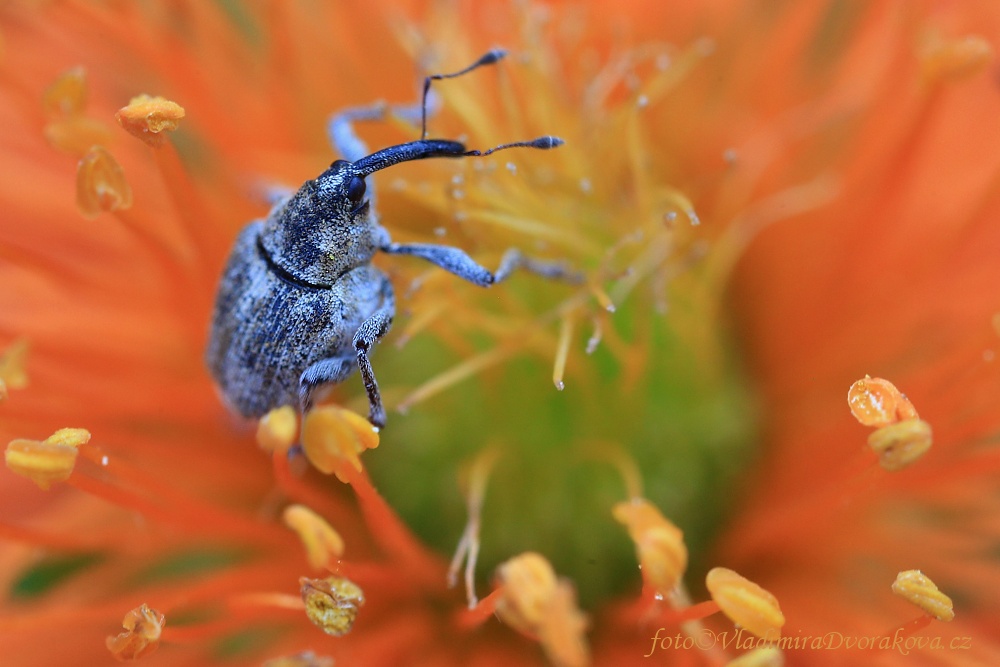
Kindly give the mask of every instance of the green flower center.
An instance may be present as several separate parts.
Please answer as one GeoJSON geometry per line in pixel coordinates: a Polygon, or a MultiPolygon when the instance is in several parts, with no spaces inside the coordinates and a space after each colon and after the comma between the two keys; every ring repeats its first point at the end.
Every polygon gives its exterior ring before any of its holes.
{"type": "MultiPolygon", "coordinates": [[[[630,495],[616,460],[632,461],[641,475],[642,494],[683,530],[690,555],[689,578],[703,575],[703,555],[738,498],[731,492],[751,458],[757,423],[754,402],[737,357],[722,330],[679,334],[678,320],[691,321],[694,315],[654,314],[639,300],[613,314],[617,347],[627,346],[623,356],[602,343],[591,356],[571,356],[564,392],[553,387],[551,364],[526,353],[417,405],[408,415],[393,415],[380,447],[365,459],[382,493],[423,540],[443,554],[452,553],[459,542],[468,515],[460,481],[483,448],[493,447],[500,455],[488,479],[482,516],[481,552],[477,569],[482,593],[496,565],[527,549],[544,553],[560,574],[574,579],[584,606],[638,588],[641,582],[634,547],[624,527],[612,520],[611,507],[630,495]]],[[[379,370],[386,386],[416,385],[463,359],[425,335],[397,350],[390,344],[381,349],[379,370]]],[[[494,289],[537,289],[530,276],[494,289]]]]}

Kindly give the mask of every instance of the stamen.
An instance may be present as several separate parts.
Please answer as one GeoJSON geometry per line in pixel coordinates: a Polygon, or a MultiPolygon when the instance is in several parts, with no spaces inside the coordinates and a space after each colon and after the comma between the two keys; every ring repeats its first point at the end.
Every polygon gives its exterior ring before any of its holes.
{"type": "Polygon", "coordinates": [[[307,651],[291,656],[284,656],[268,660],[263,663],[262,667],[333,667],[334,663],[334,659],[326,656],[318,656],[311,651],[307,651]]]}
{"type": "Polygon", "coordinates": [[[459,568],[465,559],[466,565],[464,578],[468,608],[473,609],[478,603],[475,588],[474,576],[480,545],[479,539],[482,508],[488,479],[500,453],[493,448],[482,451],[475,459],[470,470],[467,497],[467,505],[468,519],[461,539],[451,562],[448,573],[449,587],[454,587],[457,582],[459,568]]]}
{"type": "Polygon", "coordinates": [[[952,39],[945,39],[937,35],[932,35],[926,39],[921,53],[921,64],[925,78],[931,82],[958,81],[969,77],[985,69],[993,58],[993,48],[987,40],[977,35],[969,35],[952,39]]]}
{"type": "Polygon", "coordinates": [[[85,70],[81,67],[75,67],[61,74],[44,92],[42,102],[45,114],[48,119],[44,129],[44,134],[48,142],[57,149],[78,156],[84,155],[93,145],[107,145],[111,137],[111,129],[104,123],[84,115],[87,93],[85,70]]]}
{"type": "Polygon", "coordinates": [[[891,473],[905,468],[919,460],[932,446],[932,432],[929,423],[919,419],[910,419],[880,428],[869,435],[868,444],[878,456],[880,466],[891,473]]]}
{"type": "Polygon", "coordinates": [[[565,387],[563,379],[571,341],[573,328],[573,321],[571,313],[564,314],[560,321],[560,325],[559,334],[552,376],[553,382],[557,390],[562,391],[565,387]]]}
{"type": "Polygon", "coordinates": [[[262,450],[273,453],[285,453],[295,441],[298,430],[298,419],[296,410],[289,405],[273,409],[260,419],[256,433],[256,440],[262,450]]]}
{"type": "Polygon", "coordinates": [[[310,411],[305,417],[302,429],[302,443],[305,454],[314,467],[326,474],[335,474],[339,480],[346,483],[348,479],[342,466],[349,465],[356,471],[362,470],[359,454],[368,449],[377,447],[379,443],[379,434],[366,419],[351,411],[331,406],[321,406],[310,411]]]}
{"type": "Polygon", "coordinates": [[[351,630],[361,607],[365,602],[364,593],[358,585],[343,577],[331,577],[324,579],[309,579],[304,577],[300,578],[301,594],[308,619],[327,634],[335,636],[343,636],[351,630]]]}
{"type": "Polygon", "coordinates": [[[607,292],[599,285],[595,284],[590,284],[589,288],[592,294],[600,306],[609,313],[613,313],[616,311],[616,307],[607,292]]]}
{"type": "Polygon", "coordinates": [[[120,165],[108,151],[100,146],[93,146],[79,162],[76,182],[77,208],[85,218],[94,218],[102,212],[108,212],[131,208],[132,203],[132,192],[120,165]]]}
{"type": "Polygon", "coordinates": [[[146,657],[156,651],[159,646],[160,637],[165,623],[165,616],[161,613],[144,604],[128,612],[121,623],[126,631],[115,636],[107,636],[106,645],[114,658],[120,661],[131,661],[146,657]]]}
{"type": "Polygon", "coordinates": [[[938,589],[937,585],[919,570],[910,570],[898,573],[895,581],[892,586],[892,591],[897,595],[916,605],[922,609],[929,615],[939,620],[947,622],[953,620],[955,615],[952,600],[938,589]]]}
{"type": "Polygon", "coordinates": [[[881,427],[908,419],[916,419],[918,415],[912,403],[890,382],[881,378],[873,378],[867,375],[864,379],[856,381],[849,390],[848,401],[852,413],[859,422],[867,426],[881,427]]]}
{"type": "Polygon", "coordinates": [[[868,438],[869,445],[878,456],[881,467],[890,472],[898,471],[917,461],[928,451],[932,443],[931,427],[928,423],[920,420],[912,403],[889,381],[879,378],[872,378],[866,375],[864,379],[856,381],[849,390],[848,401],[852,413],[863,425],[879,427],[868,438]]]}
{"type": "Polygon", "coordinates": [[[84,156],[93,146],[108,145],[113,135],[110,126],[96,119],[81,115],[49,121],[43,131],[45,138],[52,147],[75,156],[84,156]]]}
{"type": "Polygon", "coordinates": [[[785,620],[775,596],[755,583],[726,568],[716,567],[709,571],[706,577],[706,585],[713,599],[728,618],[760,638],[775,640],[779,639],[785,620]]]}
{"type": "Polygon", "coordinates": [[[659,595],[665,597],[671,595],[686,570],[688,559],[688,553],[684,543],[682,531],[665,518],[653,504],[643,498],[635,497],[630,501],[617,503],[612,510],[613,517],[627,528],[630,536],[636,546],[637,556],[645,584],[659,595]]]}
{"type": "Polygon", "coordinates": [[[593,330],[591,335],[588,339],[585,350],[586,355],[590,355],[594,353],[599,345],[603,337],[603,329],[601,321],[598,317],[592,317],[593,330]]]}
{"type": "Polygon", "coordinates": [[[87,94],[86,71],[82,66],[76,66],[64,72],[44,91],[42,101],[46,116],[53,119],[66,118],[83,113],[86,105],[87,94]]]}
{"type": "Polygon", "coordinates": [[[184,109],[176,103],[159,96],[139,95],[131,99],[128,105],[120,109],[115,116],[122,128],[148,145],[154,148],[162,146],[166,142],[167,132],[176,130],[185,114],[184,109]]]}
{"type": "Polygon", "coordinates": [[[633,458],[620,446],[614,443],[597,443],[585,450],[587,455],[596,459],[606,461],[613,466],[621,477],[624,485],[626,498],[634,499],[641,499],[643,489],[642,476],[638,466],[633,458]]]}
{"type": "Polygon", "coordinates": [[[538,630],[539,639],[550,659],[554,664],[567,667],[583,667],[590,663],[589,649],[585,638],[588,625],[587,616],[577,607],[575,591],[568,581],[562,579],[550,604],[545,623],[538,630]]]}
{"type": "Polygon", "coordinates": [[[785,663],[784,655],[780,649],[776,647],[762,647],[754,649],[735,659],[727,663],[725,667],[783,667],[785,663]]]}
{"type": "Polygon", "coordinates": [[[555,572],[547,560],[536,552],[526,552],[505,562],[498,567],[497,574],[504,593],[497,602],[496,612],[503,622],[523,633],[534,634],[542,623],[557,587],[557,580],[555,572]]]}
{"type": "Polygon", "coordinates": [[[22,439],[15,439],[8,444],[5,453],[6,466],[13,472],[31,480],[46,491],[52,484],[65,481],[69,478],[75,467],[79,447],[89,441],[90,433],[84,429],[61,429],[44,441],[37,441],[22,439]]]}
{"type": "Polygon", "coordinates": [[[344,540],[340,535],[325,519],[309,508],[302,505],[291,505],[284,510],[283,517],[284,523],[298,534],[305,547],[309,564],[315,569],[329,568],[333,562],[339,560],[343,555],[345,547],[344,540]]]}
{"type": "Polygon", "coordinates": [[[529,636],[537,636],[550,659],[557,664],[571,666],[589,664],[589,651],[585,641],[586,617],[577,607],[573,587],[567,580],[557,580],[554,570],[545,558],[536,553],[528,552],[504,562],[497,570],[502,592],[496,604],[496,614],[507,624],[529,636]]]}
{"type": "Polygon", "coordinates": [[[28,379],[25,364],[29,344],[26,338],[20,338],[11,343],[0,355],[0,386],[5,386],[5,389],[22,389],[28,385],[28,379]]]}

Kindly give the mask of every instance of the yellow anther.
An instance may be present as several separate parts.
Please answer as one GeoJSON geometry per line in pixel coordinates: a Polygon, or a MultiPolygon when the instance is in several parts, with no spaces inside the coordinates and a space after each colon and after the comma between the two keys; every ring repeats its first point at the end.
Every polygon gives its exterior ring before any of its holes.
{"type": "Polygon", "coordinates": [[[503,595],[498,601],[496,611],[498,616],[507,624],[522,632],[534,635],[542,622],[558,588],[556,575],[550,563],[538,553],[526,552],[501,564],[497,571],[499,581],[503,589],[503,595]]]}
{"type": "Polygon", "coordinates": [[[298,417],[297,412],[292,406],[283,406],[270,411],[259,420],[256,435],[257,444],[266,452],[286,452],[295,441],[298,430],[298,417]]]}
{"type": "Polygon", "coordinates": [[[347,481],[341,469],[344,464],[351,465],[356,470],[362,470],[359,454],[368,449],[377,447],[379,443],[378,431],[365,419],[353,412],[333,406],[321,406],[308,412],[303,423],[301,440],[306,457],[317,469],[326,474],[334,473],[342,481],[347,481]]]}
{"type": "Polygon", "coordinates": [[[78,447],[89,441],[90,433],[83,429],[61,429],[44,441],[38,441],[23,439],[15,439],[8,444],[5,453],[5,463],[10,470],[35,482],[41,489],[46,490],[53,484],[67,480],[73,472],[78,452],[78,447]]]}
{"type": "Polygon", "coordinates": [[[925,42],[921,55],[921,64],[926,78],[931,81],[957,81],[975,74],[985,69],[993,59],[993,48],[987,40],[977,35],[970,35],[952,39],[943,39],[939,36],[931,36],[925,42]]]}
{"type": "Polygon", "coordinates": [[[42,100],[44,109],[47,116],[52,119],[63,119],[81,114],[86,106],[87,93],[86,72],[81,65],[68,70],[62,74],[44,91],[42,100]]]}
{"type": "Polygon", "coordinates": [[[952,600],[938,589],[937,585],[919,570],[910,570],[898,573],[896,579],[892,585],[892,591],[897,595],[918,606],[928,614],[941,621],[952,621],[955,615],[952,600]]]}
{"type": "Polygon", "coordinates": [[[90,441],[91,435],[88,430],[80,428],[64,428],[58,430],[44,441],[44,444],[58,446],[67,446],[76,448],[90,441]]]}
{"type": "Polygon", "coordinates": [[[333,667],[334,661],[332,658],[324,656],[318,656],[311,651],[307,651],[291,656],[285,656],[271,659],[263,663],[262,667],[333,667]]]}
{"type": "Polygon", "coordinates": [[[781,667],[785,664],[784,655],[780,649],[776,647],[760,647],[752,650],[727,663],[725,667],[781,667]]]}
{"type": "Polygon", "coordinates": [[[930,448],[932,444],[932,433],[930,425],[925,421],[918,419],[912,419],[885,426],[878,429],[869,435],[868,444],[878,456],[881,467],[888,471],[893,472],[900,470],[918,461],[930,448]]]}
{"type": "Polygon", "coordinates": [[[0,354],[0,380],[10,389],[21,389],[27,386],[28,378],[25,367],[28,345],[27,339],[22,338],[16,340],[0,354]]]}
{"type": "Polygon", "coordinates": [[[116,660],[123,661],[131,661],[146,657],[151,654],[158,648],[161,634],[165,623],[165,615],[144,604],[128,612],[124,618],[122,625],[126,631],[115,636],[107,636],[106,645],[116,660]]]}
{"type": "Polygon", "coordinates": [[[904,420],[917,418],[918,414],[910,401],[890,381],[879,378],[873,378],[867,375],[864,379],[856,381],[849,390],[848,401],[852,413],[859,422],[866,426],[881,427],[904,420]]]}
{"type": "Polygon", "coordinates": [[[116,118],[121,126],[128,132],[152,147],[159,147],[165,142],[168,132],[176,129],[185,114],[184,109],[179,105],[162,97],[154,97],[147,95],[140,95],[131,99],[128,105],[119,110],[116,114],[116,118]]]}
{"type": "Polygon", "coordinates": [[[324,579],[311,579],[302,577],[300,581],[302,599],[305,605],[306,614],[310,621],[326,633],[335,636],[342,636],[350,631],[365,600],[363,590],[354,583],[344,577],[331,577],[324,579]]]}
{"type": "Polygon", "coordinates": [[[627,528],[630,536],[636,546],[637,554],[644,581],[657,592],[663,595],[669,595],[674,589],[686,570],[688,555],[682,531],[664,517],[653,504],[643,498],[634,498],[630,501],[615,504],[612,512],[615,519],[627,528]]]}
{"type": "Polygon", "coordinates": [[[590,655],[586,637],[588,622],[586,615],[577,607],[575,591],[568,581],[563,580],[559,582],[544,621],[537,631],[540,642],[553,663],[561,667],[583,667],[590,663],[590,655]]]}
{"type": "Polygon", "coordinates": [[[316,569],[327,568],[332,561],[339,560],[343,555],[345,546],[342,538],[336,530],[320,516],[312,510],[302,505],[291,505],[284,510],[283,519],[286,525],[298,534],[306,550],[308,560],[311,566],[316,569]]]}
{"type": "Polygon", "coordinates": [[[50,121],[44,128],[44,136],[52,147],[75,156],[84,156],[94,145],[107,145],[113,136],[109,125],[96,119],[80,115],[63,119],[50,121]]]}
{"type": "Polygon", "coordinates": [[[706,586],[712,598],[727,617],[732,621],[758,637],[770,640],[777,640],[780,636],[785,620],[775,596],[750,580],[727,568],[715,567],[706,574],[706,586]]]}
{"type": "Polygon", "coordinates": [[[538,638],[549,657],[556,664],[577,667],[589,664],[589,651],[585,638],[587,617],[578,609],[572,584],[566,580],[559,580],[549,562],[541,554],[527,552],[502,563],[497,570],[502,592],[496,606],[496,612],[502,621],[519,631],[538,638]]]}
{"type": "Polygon", "coordinates": [[[93,218],[103,211],[112,211],[129,208],[132,203],[132,192],[120,165],[107,150],[99,146],[93,146],[79,162],[77,174],[77,208],[86,218],[93,218]]]}

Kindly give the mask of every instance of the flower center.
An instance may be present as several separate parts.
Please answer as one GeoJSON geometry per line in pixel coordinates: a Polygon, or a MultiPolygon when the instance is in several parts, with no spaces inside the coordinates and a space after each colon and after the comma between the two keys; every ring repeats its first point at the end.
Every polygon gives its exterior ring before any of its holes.
{"type": "MultiPolygon", "coordinates": [[[[548,379],[550,367],[535,358],[519,357],[486,372],[481,381],[468,381],[421,404],[406,416],[396,414],[379,450],[367,453],[366,461],[381,491],[422,539],[445,554],[451,552],[459,541],[466,518],[463,481],[470,463],[486,447],[499,453],[486,485],[481,528],[480,579],[490,576],[495,566],[512,555],[529,550],[543,552],[560,572],[576,581],[584,605],[639,585],[633,542],[612,516],[612,506],[635,492],[620,471],[621,460],[635,462],[644,494],[683,530],[691,553],[691,580],[704,575],[698,564],[737,498],[732,491],[751,456],[756,424],[755,409],[735,352],[722,331],[704,331],[706,338],[690,339],[672,316],[642,312],[649,304],[637,303],[615,313],[614,322],[621,329],[572,367],[564,391],[557,391],[548,379]]],[[[400,350],[385,346],[380,359],[386,386],[405,385],[439,372],[442,358],[462,362],[460,356],[429,339],[416,339],[400,350]]],[[[519,287],[537,290],[526,277],[519,287]]]]}

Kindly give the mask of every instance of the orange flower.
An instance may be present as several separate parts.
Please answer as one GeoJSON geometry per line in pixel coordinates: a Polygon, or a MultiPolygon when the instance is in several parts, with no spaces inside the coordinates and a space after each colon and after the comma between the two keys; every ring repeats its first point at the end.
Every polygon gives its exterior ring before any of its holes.
{"type": "MultiPolygon", "coordinates": [[[[530,4],[502,8],[473,3],[212,3],[196,1],[103,4],[69,0],[57,3],[10,2],[0,7],[0,435],[19,462],[50,434],[72,425],[91,437],[62,454],[47,491],[8,470],[0,472],[0,624],[4,661],[19,665],[107,664],[112,655],[157,664],[470,664],[724,664],[741,656],[767,664],[920,663],[984,664],[1000,649],[985,629],[995,613],[997,516],[997,363],[1000,214],[1000,92],[993,76],[1000,12],[987,3],[719,0],[700,3],[530,4]],[[267,192],[313,178],[335,157],[324,136],[329,113],[376,100],[410,103],[420,75],[458,70],[497,43],[511,50],[504,62],[436,85],[430,132],[480,148],[551,133],[567,140],[559,149],[400,165],[377,175],[379,218],[397,241],[447,242],[492,268],[509,246],[582,272],[580,285],[519,275],[487,292],[407,257],[376,257],[399,293],[395,328],[373,356],[390,423],[376,436],[360,421],[368,402],[356,375],[336,387],[301,430],[288,412],[274,413],[256,430],[227,414],[202,363],[217,278],[239,228],[267,213],[267,192]],[[737,631],[706,594],[703,576],[715,567],[734,568],[784,616],[781,646],[723,642],[737,631]],[[883,468],[844,401],[844,391],[866,374],[906,391],[876,424],[875,450],[899,452],[897,429],[919,428],[916,456],[883,468]],[[921,616],[890,590],[897,572],[925,571],[942,599],[954,599],[954,620],[946,625],[921,616]],[[616,524],[613,507],[640,506],[670,538],[669,552],[641,526],[616,524]],[[935,647],[849,649],[851,637],[938,638],[935,647]],[[553,586],[511,584],[509,564],[531,553],[553,586]],[[448,589],[446,555],[461,538],[471,591],[448,589]],[[509,610],[513,596],[541,594],[543,613],[527,622],[509,610]],[[684,554],[663,578],[638,571],[662,553],[684,554]],[[299,430],[317,470],[291,443],[299,430]],[[793,642],[833,634],[837,646],[793,642]]],[[[359,130],[372,148],[413,140],[420,130],[402,116],[359,130]]]]}

